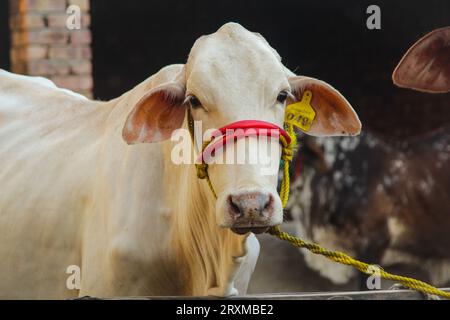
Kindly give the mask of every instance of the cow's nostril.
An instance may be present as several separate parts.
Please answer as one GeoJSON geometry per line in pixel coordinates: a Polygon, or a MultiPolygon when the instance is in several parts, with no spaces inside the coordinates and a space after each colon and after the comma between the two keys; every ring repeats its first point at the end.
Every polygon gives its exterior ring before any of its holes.
{"type": "Polygon", "coordinates": [[[261,213],[261,214],[265,213],[263,212],[269,210],[272,205],[274,200],[273,201],[273,196],[269,194],[267,198],[268,198],[265,204],[261,213]]]}
{"type": "Polygon", "coordinates": [[[230,207],[232,213],[234,217],[238,218],[242,216],[243,213],[239,205],[234,202],[235,200],[233,196],[231,194],[228,198],[228,203],[230,207]]]}

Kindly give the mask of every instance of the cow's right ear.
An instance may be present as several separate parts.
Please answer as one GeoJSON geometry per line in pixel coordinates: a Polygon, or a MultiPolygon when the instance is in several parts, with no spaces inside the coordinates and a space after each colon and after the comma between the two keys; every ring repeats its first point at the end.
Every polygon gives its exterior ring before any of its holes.
{"type": "Polygon", "coordinates": [[[361,123],[356,113],[348,101],[334,88],[330,85],[320,80],[303,76],[289,77],[289,81],[294,99],[289,98],[287,104],[294,103],[301,100],[307,90],[313,94],[310,103],[315,112],[315,118],[309,131],[305,131],[306,134],[314,136],[349,136],[358,135],[361,130],[361,123]]]}
{"type": "Polygon", "coordinates": [[[185,116],[185,107],[183,103],[185,99],[185,89],[183,85],[177,82],[169,82],[156,87],[150,91],[139,100],[127,118],[122,133],[123,138],[128,144],[161,142],[170,138],[173,131],[181,127],[185,116]]]}
{"type": "Polygon", "coordinates": [[[437,29],[426,35],[414,44],[406,53],[394,71],[392,76],[394,84],[398,86],[426,92],[441,93],[450,91],[450,26],[445,28],[437,29]]]}

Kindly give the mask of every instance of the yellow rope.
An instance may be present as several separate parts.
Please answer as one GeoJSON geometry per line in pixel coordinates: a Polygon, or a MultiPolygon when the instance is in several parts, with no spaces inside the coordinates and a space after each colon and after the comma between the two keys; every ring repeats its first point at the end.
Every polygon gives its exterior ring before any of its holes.
{"type": "MultiPolygon", "coordinates": [[[[328,250],[316,244],[307,242],[299,238],[282,231],[279,226],[269,228],[268,233],[284,241],[287,241],[293,245],[300,248],[305,248],[313,253],[322,255],[333,261],[343,264],[351,266],[363,273],[370,275],[374,273],[369,264],[357,260],[342,252],[328,250]]],[[[292,140],[289,145],[281,135],[280,140],[283,146],[283,153],[282,158],[284,161],[284,170],[283,179],[280,190],[280,197],[282,202],[283,208],[286,206],[289,196],[290,183],[289,182],[289,163],[292,159],[293,152],[296,142],[296,137],[292,125],[287,126],[287,132],[292,140]]],[[[412,278],[391,274],[380,268],[379,273],[381,278],[398,282],[405,286],[420,292],[431,294],[450,299],[450,292],[446,292],[438,289],[424,282],[412,278]]]]}
{"type": "MultiPolygon", "coordinates": [[[[372,276],[375,272],[379,272],[379,276],[384,279],[394,281],[400,283],[404,286],[420,292],[439,296],[450,299],[450,292],[446,292],[438,289],[424,282],[411,278],[388,273],[381,268],[376,271],[368,264],[355,259],[344,253],[337,251],[333,251],[323,248],[317,244],[307,242],[297,237],[291,235],[281,230],[279,226],[269,228],[268,233],[299,248],[304,248],[315,254],[324,256],[333,261],[346,265],[351,266],[363,273],[372,276]]],[[[283,177],[280,188],[280,198],[284,209],[289,199],[290,184],[289,165],[293,158],[294,150],[296,143],[296,136],[292,124],[287,124],[286,130],[291,138],[291,142],[287,143],[286,139],[280,134],[280,142],[282,145],[282,160],[284,161],[283,172],[283,177]]],[[[208,165],[204,163],[196,164],[197,175],[199,179],[206,179],[207,183],[215,198],[217,197],[208,174],[208,165]]],[[[188,110],[188,126],[193,142],[194,140],[194,128],[192,116],[188,110]]],[[[201,146],[203,151],[210,142],[208,141],[201,146]]]]}
{"type": "Polygon", "coordinates": [[[280,188],[280,196],[283,208],[285,208],[289,197],[290,183],[289,165],[293,158],[294,150],[295,145],[296,147],[296,137],[293,126],[294,125],[288,124],[286,130],[291,138],[291,142],[287,143],[286,139],[280,134],[280,142],[282,145],[282,155],[281,157],[284,162],[283,171],[283,177],[280,188]]]}
{"type": "MultiPolygon", "coordinates": [[[[314,253],[322,255],[333,261],[343,264],[351,266],[363,273],[370,275],[375,274],[369,264],[357,260],[342,252],[328,250],[316,244],[307,242],[297,237],[292,236],[285,232],[281,231],[278,225],[269,229],[268,233],[284,241],[287,241],[293,245],[300,248],[305,248],[314,253]]],[[[400,283],[404,286],[421,292],[435,295],[450,299],[450,292],[446,292],[438,289],[424,282],[411,278],[388,273],[381,268],[380,267],[379,273],[380,277],[387,280],[391,280],[400,283]]]]}

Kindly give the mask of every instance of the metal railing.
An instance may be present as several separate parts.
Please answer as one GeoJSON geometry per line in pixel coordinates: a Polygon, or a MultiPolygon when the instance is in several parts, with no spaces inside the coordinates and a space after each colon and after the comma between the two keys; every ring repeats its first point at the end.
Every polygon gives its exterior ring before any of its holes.
{"type": "MultiPolygon", "coordinates": [[[[226,298],[233,300],[237,299],[252,300],[428,300],[436,297],[425,295],[416,291],[404,289],[390,289],[388,290],[353,291],[331,292],[319,292],[297,293],[283,293],[261,294],[253,294],[242,296],[237,296],[226,298]]],[[[170,296],[151,296],[147,297],[127,297],[107,298],[107,300],[127,299],[136,300],[150,300],[173,299],[216,299],[213,297],[192,297],[170,296]]],[[[104,300],[101,298],[87,296],[78,298],[78,299],[85,300],[104,300]]],[[[442,288],[440,289],[446,292],[450,292],[450,288],[442,288]]]]}

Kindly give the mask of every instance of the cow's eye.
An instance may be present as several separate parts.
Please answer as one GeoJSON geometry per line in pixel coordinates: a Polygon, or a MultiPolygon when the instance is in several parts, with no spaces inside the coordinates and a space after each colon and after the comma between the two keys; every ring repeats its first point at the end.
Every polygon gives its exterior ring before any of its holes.
{"type": "Polygon", "coordinates": [[[188,101],[191,107],[194,109],[201,107],[201,103],[199,99],[196,96],[192,95],[188,97],[188,101]]]}
{"type": "Polygon", "coordinates": [[[289,95],[287,91],[284,90],[280,92],[277,97],[277,101],[281,103],[284,103],[286,100],[288,96],[289,95]]]}

